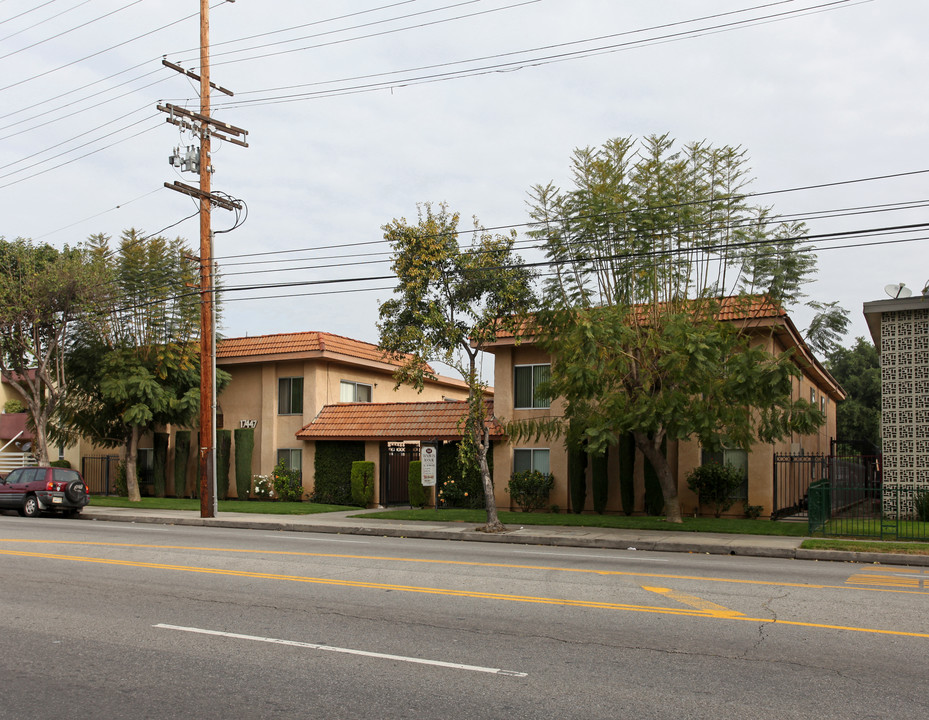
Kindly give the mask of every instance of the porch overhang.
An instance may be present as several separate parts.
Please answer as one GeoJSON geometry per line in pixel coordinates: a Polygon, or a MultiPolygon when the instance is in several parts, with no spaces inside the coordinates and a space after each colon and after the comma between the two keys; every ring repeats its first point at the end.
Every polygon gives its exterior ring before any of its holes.
{"type": "MultiPolygon", "coordinates": [[[[314,420],[296,433],[298,439],[309,441],[326,440],[349,441],[428,441],[433,440],[452,441],[461,440],[463,425],[467,416],[467,401],[436,401],[432,402],[387,403],[338,403],[324,406],[314,420]]],[[[485,402],[487,410],[486,423],[492,437],[503,437],[506,433],[493,416],[493,401],[489,400],[485,402]]]]}

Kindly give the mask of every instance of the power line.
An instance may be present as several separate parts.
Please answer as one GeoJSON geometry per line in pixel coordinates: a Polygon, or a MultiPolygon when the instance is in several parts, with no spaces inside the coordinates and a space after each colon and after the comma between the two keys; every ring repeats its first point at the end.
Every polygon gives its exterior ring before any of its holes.
{"type": "Polygon", "coordinates": [[[101,216],[122,208],[141,199],[163,190],[163,186],[159,186],[153,190],[127,201],[122,202],[113,207],[82,219],[35,237],[34,240],[38,240],[44,238],[101,216]]]}
{"type": "MultiPolygon", "coordinates": [[[[847,180],[829,182],[768,191],[762,191],[740,195],[737,199],[757,197],[849,185],[875,181],[929,174],[929,169],[919,170],[885,174],[847,180]]],[[[221,256],[217,256],[216,260],[226,260],[288,254],[319,250],[361,247],[382,244],[384,240],[344,243],[314,247],[306,247],[283,250],[221,256]]],[[[495,232],[537,226],[538,222],[530,221],[529,222],[515,223],[485,227],[481,227],[480,231],[495,232]]],[[[680,203],[675,205],[657,206],[654,209],[669,209],[682,206],[680,203]]],[[[454,234],[459,235],[474,233],[474,228],[466,230],[459,230],[454,234]]]]}
{"type": "MultiPolygon", "coordinates": [[[[31,25],[16,31],[4,37],[0,38],[0,42],[1,42],[46,23],[78,8],[90,2],[92,0],[81,0],[79,3],[59,12],[31,25]]],[[[3,20],[0,24],[7,22],[3,20]]],[[[51,0],[52,3],[57,0],[51,0]]]]}
{"type": "Polygon", "coordinates": [[[141,0],[133,0],[133,1],[114,10],[58,33],[49,37],[0,56],[0,60],[10,57],[24,51],[58,38],[116,14],[133,6],[143,1],[141,0]]]}
{"type": "MultiPolygon", "coordinates": [[[[327,90],[220,103],[220,107],[233,108],[279,104],[368,92],[388,88],[439,82],[544,65],[656,44],[692,38],[710,33],[735,30],[764,21],[780,20],[817,10],[836,10],[855,0],[832,0],[818,5],[700,28],[613,44],[486,65],[481,67],[383,81],[327,90]]],[[[778,5],[797,0],[780,0],[750,8],[591,38],[544,46],[527,50],[509,52],[461,61],[456,61],[385,73],[377,73],[339,80],[315,82],[290,88],[308,87],[354,81],[466,64],[545,51],[647,32],[714,19],[726,15],[738,14],[774,5],[778,5]]],[[[409,28],[402,28],[301,48],[225,62],[239,62],[348,42],[398,32],[409,28]]],[[[238,95],[274,92],[274,88],[243,92],[238,95]]]]}
{"type": "MultiPolygon", "coordinates": [[[[59,71],[80,63],[136,41],[144,37],[151,35],[195,17],[198,17],[199,13],[194,13],[123,41],[80,58],[29,77],[21,79],[5,86],[0,87],[0,91],[4,91],[59,71]]],[[[222,4],[229,0],[220,0],[217,6],[222,4]]]]}
{"type": "Polygon", "coordinates": [[[67,165],[132,139],[148,132],[161,128],[163,125],[160,123],[103,147],[89,152],[54,166],[8,183],[0,185],[0,189],[12,186],[67,165]]]}
{"type": "Polygon", "coordinates": [[[57,1],[58,0],[45,0],[47,1],[36,6],[24,11],[19,13],[4,20],[0,21],[0,25],[1,25],[24,16],[44,7],[57,1]]]}

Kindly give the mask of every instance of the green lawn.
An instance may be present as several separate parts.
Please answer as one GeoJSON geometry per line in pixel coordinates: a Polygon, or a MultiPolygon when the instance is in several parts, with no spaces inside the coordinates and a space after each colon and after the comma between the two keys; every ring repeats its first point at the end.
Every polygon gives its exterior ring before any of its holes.
{"type": "MultiPolygon", "coordinates": [[[[286,502],[231,500],[219,500],[218,505],[219,512],[229,512],[283,515],[299,515],[351,510],[356,510],[356,506],[329,505],[304,502],[286,502]]],[[[143,497],[139,503],[131,502],[126,498],[114,496],[91,496],[90,506],[104,507],[200,511],[200,499],[159,498],[143,497]]]]}
{"type": "Polygon", "coordinates": [[[882,536],[882,523],[880,519],[868,518],[836,518],[828,521],[824,530],[821,534],[825,536],[836,536],[848,538],[859,538],[901,540],[929,540],[929,523],[914,520],[886,521],[886,528],[882,536]]]}
{"type": "MultiPolygon", "coordinates": [[[[546,525],[555,526],[637,529],[644,530],[706,532],[737,534],[770,535],[801,537],[807,535],[807,525],[803,523],[785,523],[766,520],[699,518],[685,518],[682,524],[667,523],[663,518],[639,516],[554,513],[528,513],[499,511],[500,520],[507,526],[546,525]]],[[[437,511],[430,509],[407,509],[368,513],[363,517],[403,520],[407,521],[460,522],[478,525],[486,522],[485,510],[443,509],[437,511]]]]}
{"type": "Polygon", "coordinates": [[[800,546],[805,549],[840,550],[855,552],[868,552],[897,553],[917,555],[929,555],[929,543],[907,542],[888,542],[853,540],[823,539],[805,539],[800,546]]]}

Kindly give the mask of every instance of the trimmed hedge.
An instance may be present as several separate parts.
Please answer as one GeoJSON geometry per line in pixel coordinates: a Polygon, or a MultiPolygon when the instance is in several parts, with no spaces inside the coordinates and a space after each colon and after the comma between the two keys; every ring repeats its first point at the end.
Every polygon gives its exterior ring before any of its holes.
{"type": "Polygon", "coordinates": [[[429,490],[422,485],[422,460],[410,461],[408,472],[408,488],[410,507],[424,507],[428,500],[429,490]]]}
{"type": "Polygon", "coordinates": [[[351,463],[351,471],[350,478],[352,503],[362,507],[366,507],[372,502],[374,494],[374,485],[375,463],[368,461],[356,461],[351,463]]]}
{"type": "MultiPolygon", "coordinates": [[[[663,492],[659,483],[657,473],[651,463],[646,457],[645,459],[644,471],[645,499],[645,511],[647,515],[654,516],[659,516],[664,514],[664,499],[663,492]]],[[[666,441],[663,441],[661,449],[662,454],[666,455],[666,441]]]]}
{"type": "Polygon", "coordinates": [[[242,500],[248,499],[251,489],[251,470],[254,445],[254,428],[238,428],[233,431],[234,439],[235,469],[235,481],[237,498],[242,500]]]}
{"type": "Polygon", "coordinates": [[[627,432],[621,435],[618,448],[619,452],[619,476],[620,492],[623,511],[626,516],[631,515],[635,507],[634,473],[636,454],[635,440],[631,433],[627,432]]]}
{"type": "Polygon", "coordinates": [[[605,451],[601,454],[595,454],[590,456],[591,469],[592,473],[592,489],[593,509],[599,514],[604,514],[608,500],[608,487],[609,483],[608,468],[608,451],[605,451]]]}
{"type": "Polygon", "coordinates": [[[221,429],[216,431],[217,442],[216,453],[217,499],[224,500],[228,499],[230,465],[231,453],[232,435],[231,430],[225,429],[221,429]]]}
{"type": "Polygon", "coordinates": [[[153,490],[156,497],[164,498],[166,494],[167,455],[169,439],[169,434],[161,432],[154,432],[153,437],[153,490]]]}
{"type": "Polygon", "coordinates": [[[571,511],[576,514],[582,513],[585,505],[587,492],[586,481],[587,453],[580,447],[568,447],[568,471],[571,506],[571,511]]]}
{"type": "Polygon", "coordinates": [[[317,441],[314,464],[314,484],[313,501],[320,503],[348,505],[352,504],[351,489],[351,466],[354,461],[364,461],[365,446],[362,442],[317,441]]]}
{"type": "Polygon", "coordinates": [[[69,461],[65,459],[59,459],[50,462],[49,465],[52,467],[56,467],[60,468],[71,469],[71,465],[69,461]]]}
{"type": "Polygon", "coordinates": [[[179,498],[187,497],[187,467],[189,458],[191,435],[189,429],[175,432],[174,478],[175,496],[179,498]]]}

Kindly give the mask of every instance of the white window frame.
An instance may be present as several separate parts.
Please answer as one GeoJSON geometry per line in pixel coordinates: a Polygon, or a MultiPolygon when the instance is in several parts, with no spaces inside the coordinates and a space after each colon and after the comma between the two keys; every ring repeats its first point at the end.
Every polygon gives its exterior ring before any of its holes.
{"type": "Polygon", "coordinates": [[[547,368],[550,375],[551,363],[536,363],[534,364],[524,364],[514,365],[513,383],[513,393],[514,409],[548,409],[551,405],[551,399],[539,396],[537,389],[537,381],[535,368],[547,368]],[[528,405],[520,405],[518,398],[518,383],[517,379],[518,371],[524,368],[531,368],[532,394],[532,402],[528,405]]]}
{"type": "Polygon", "coordinates": [[[354,381],[344,380],[340,380],[340,402],[373,402],[373,385],[366,383],[362,383],[354,381]],[[368,389],[368,395],[370,399],[366,400],[358,400],[358,387],[363,387],[368,389]],[[343,391],[349,387],[352,387],[352,399],[350,400],[343,399],[343,391]]]}

